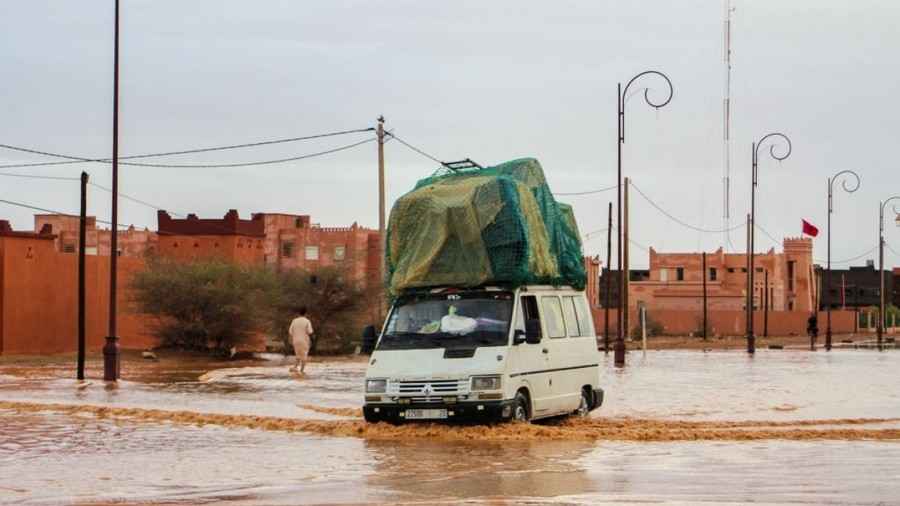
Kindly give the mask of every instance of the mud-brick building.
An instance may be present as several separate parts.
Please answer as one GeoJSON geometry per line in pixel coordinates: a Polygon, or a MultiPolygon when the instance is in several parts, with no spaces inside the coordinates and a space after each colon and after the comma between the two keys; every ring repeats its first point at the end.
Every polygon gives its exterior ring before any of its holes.
{"type": "MultiPolygon", "coordinates": [[[[78,272],[77,255],[61,253],[56,248],[57,235],[47,223],[38,232],[14,231],[6,220],[0,220],[0,354],[34,354],[55,353],[75,350],[77,345],[77,294],[78,272]]],[[[96,255],[86,257],[86,337],[88,350],[100,350],[105,340],[108,318],[109,259],[96,255]]],[[[117,318],[122,347],[140,349],[155,346],[158,340],[149,333],[148,321],[144,316],[122,309],[117,318]]],[[[143,260],[136,258],[123,258],[119,260],[118,279],[120,286],[126,286],[134,273],[143,268],[143,260]]],[[[126,308],[128,303],[126,290],[119,290],[119,308],[126,308]]]]}
{"type": "MultiPolygon", "coordinates": [[[[706,278],[708,309],[713,310],[740,311],[745,310],[748,280],[748,256],[744,253],[727,253],[721,248],[707,254],[705,273],[702,266],[702,253],[661,253],[650,247],[649,256],[649,270],[630,272],[629,291],[629,305],[632,310],[642,306],[659,310],[698,310],[702,308],[703,278],[706,278]]],[[[766,299],[772,311],[799,311],[808,312],[814,309],[818,300],[812,256],[812,240],[805,238],[784,238],[783,252],[778,253],[773,249],[755,256],[755,278],[752,290],[755,309],[762,309],[766,299]]],[[[604,276],[613,275],[611,307],[617,307],[618,296],[617,289],[618,272],[603,270],[604,276]]],[[[606,279],[601,279],[600,286],[605,287],[606,279]]]]}
{"type": "Polygon", "coordinates": [[[376,282],[380,274],[380,240],[378,231],[362,227],[355,223],[348,227],[325,227],[311,223],[310,216],[280,213],[260,213],[252,215],[254,219],[261,219],[264,223],[265,234],[264,247],[264,259],[266,264],[279,270],[286,269],[300,269],[312,271],[322,267],[339,267],[354,279],[376,282]]]}
{"type": "Polygon", "coordinates": [[[231,209],[220,219],[200,219],[194,214],[189,214],[185,219],[174,219],[166,211],[158,210],[158,253],[162,257],[185,261],[215,259],[244,264],[261,264],[265,260],[264,247],[265,231],[262,216],[255,216],[249,220],[240,219],[237,210],[231,209]]]}
{"type": "MultiPolygon", "coordinates": [[[[46,226],[50,225],[55,236],[54,246],[58,252],[70,254],[77,254],[79,246],[79,224],[80,220],[78,216],[57,214],[36,214],[34,218],[34,232],[39,232],[46,226]]],[[[117,247],[120,256],[129,257],[142,257],[146,254],[155,252],[157,247],[157,233],[146,229],[141,230],[129,225],[127,229],[119,230],[117,238],[117,247]]],[[[109,256],[111,249],[111,234],[109,229],[97,228],[96,216],[87,216],[86,221],[86,255],[109,256]]]]}

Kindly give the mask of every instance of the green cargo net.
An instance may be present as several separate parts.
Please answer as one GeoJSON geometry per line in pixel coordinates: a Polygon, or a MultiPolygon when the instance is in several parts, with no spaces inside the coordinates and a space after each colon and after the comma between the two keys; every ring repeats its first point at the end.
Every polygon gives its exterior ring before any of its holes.
{"type": "Polygon", "coordinates": [[[446,286],[471,287],[496,284],[517,286],[527,284],[567,285],[583,290],[586,280],[580,238],[571,206],[556,202],[547,184],[539,162],[531,158],[524,158],[485,168],[444,172],[419,181],[413,190],[401,197],[392,207],[387,231],[386,264],[386,282],[389,292],[395,296],[407,290],[446,286]]]}

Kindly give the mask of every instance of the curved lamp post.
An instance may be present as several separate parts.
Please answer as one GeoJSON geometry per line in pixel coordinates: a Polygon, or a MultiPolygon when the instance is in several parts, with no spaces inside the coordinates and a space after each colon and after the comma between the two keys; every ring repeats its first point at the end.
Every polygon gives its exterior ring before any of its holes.
{"type": "Polygon", "coordinates": [[[774,160],[781,161],[789,157],[792,150],[791,140],[782,133],[774,132],[766,135],[752,145],[752,170],[750,234],[748,275],[747,298],[747,351],[751,354],[755,353],[755,342],[753,318],[754,303],[755,237],[755,195],[758,182],[758,170],[759,148],[769,141],[769,153],[774,160]],[[777,154],[775,149],[777,141],[784,141],[786,149],[782,155],[777,154]]]}
{"type": "MultiPolygon", "coordinates": [[[[879,265],[880,295],[879,315],[877,329],[877,341],[878,349],[882,350],[882,341],[885,319],[884,270],[883,261],[884,263],[884,211],[887,204],[892,201],[896,200],[900,201],[900,196],[893,196],[880,203],[879,214],[879,265]]],[[[900,215],[900,210],[892,206],[895,215],[900,215]]],[[[897,223],[900,224],[900,219],[897,223]]]]}
{"type": "Polygon", "coordinates": [[[631,78],[623,89],[621,83],[618,84],[618,113],[617,117],[618,127],[618,147],[617,166],[618,170],[617,183],[617,262],[619,273],[619,302],[617,310],[617,337],[614,347],[614,363],[619,366],[624,365],[625,359],[625,351],[624,332],[628,332],[623,325],[623,308],[627,312],[628,296],[626,290],[628,273],[623,271],[622,261],[623,249],[622,210],[622,146],[625,141],[625,106],[630,86],[640,78],[651,75],[661,77],[668,87],[668,96],[661,102],[653,102],[649,96],[649,88],[644,88],[644,100],[649,106],[658,109],[668,104],[672,99],[674,91],[671,81],[666,75],[658,71],[651,70],[640,73],[631,78]]]}
{"type": "MultiPolygon", "coordinates": [[[[858,174],[851,170],[843,170],[828,179],[827,225],[827,265],[825,285],[824,291],[827,317],[825,351],[830,351],[832,347],[832,336],[831,313],[832,306],[830,294],[831,290],[831,217],[833,213],[833,186],[834,182],[843,176],[844,178],[841,183],[843,190],[848,193],[852,193],[859,189],[860,183],[860,179],[858,174]],[[854,182],[851,186],[847,184],[852,175],[854,182]]],[[[818,307],[813,310],[818,311],[818,307]]]]}

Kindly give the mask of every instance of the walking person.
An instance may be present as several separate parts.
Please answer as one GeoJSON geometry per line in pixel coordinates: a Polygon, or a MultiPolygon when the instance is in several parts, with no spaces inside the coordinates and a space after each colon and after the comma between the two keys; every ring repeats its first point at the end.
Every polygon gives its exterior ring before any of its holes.
{"type": "Polygon", "coordinates": [[[817,313],[812,312],[808,319],[807,331],[810,338],[810,345],[813,349],[817,340],[818,332],[817,313]]]}
{"type": "Polygon", "coordinates": [[[304,306],[298,309],[299,316],[292,321],[289,327],[289,333],[293,346],[296,358],[296,365],[290,369],[293,371],[297,371],[304,376],[305,367],[308,360],[308,355],[311,345],[311,337],[314,332],[311,322],[307,317],[307,308],[304,306]]]}

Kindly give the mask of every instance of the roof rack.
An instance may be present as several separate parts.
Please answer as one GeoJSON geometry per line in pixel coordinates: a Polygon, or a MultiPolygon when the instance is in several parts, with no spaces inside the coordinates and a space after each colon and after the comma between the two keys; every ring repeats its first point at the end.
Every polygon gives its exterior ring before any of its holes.
{"type": "Polygon", "coordinates": [[[483,167],[469,158],[460,161],[446,162],[441,162],[442,165],[447,168],[454,171],[473,168],[483,169],[483,167]]]}

